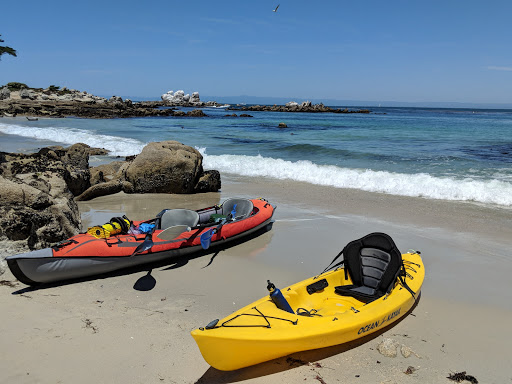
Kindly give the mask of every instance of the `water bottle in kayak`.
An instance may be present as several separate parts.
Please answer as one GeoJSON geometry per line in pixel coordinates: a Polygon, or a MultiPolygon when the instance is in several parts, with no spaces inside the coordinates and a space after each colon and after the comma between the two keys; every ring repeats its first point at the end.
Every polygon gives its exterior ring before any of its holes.
{"type": "Polygon", "coordinates": [[[269,281],[271,280],[267,280],[268,286],[267,284],[267,288],[270,293],[270,297],[271,299],[279,309],[289,312],[294,314],[295,313],[281,292],[278,288],[276,288],[274,284],[269,281]]]}

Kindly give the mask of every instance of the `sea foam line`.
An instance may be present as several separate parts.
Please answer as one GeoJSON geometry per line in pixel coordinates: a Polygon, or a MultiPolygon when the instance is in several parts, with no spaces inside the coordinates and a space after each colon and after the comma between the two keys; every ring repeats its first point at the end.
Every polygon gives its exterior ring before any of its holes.
{"type": "Polygon", "coordinates": [[[90,131],[73,128],[45,127],[31,127],[12,124],[4,124],[0,123],[0,132],[29,138],[53,141],[59,143],[71,145],[79,142],[84,143],[92,147],[104,148],[110,151],[109,155],[114,156],[128,156],[140,153],[145,144],[138,140],[134,139],[98,134],[90,131]]]}
{"type": "Polygon", "coordinates": [[[253,177],[267,177],[282,180],[293,180],[318,185],[385,193],[396,195],[458,201],[471,201],[504,206],[512,206],[512,183],[496,180],[489,181],[468,179],[460,180],[449,178],[435,177],[425,173],[411,174],[405,174],[381,171],[342,168],[330,165],[318,165],[308,161],[299,161],[295,162],[259,156],[227,155],[207,155],[204,148],[198,148],[204,158],[204,168],[209,169],[215,169],[224,172],[253,177]]]}

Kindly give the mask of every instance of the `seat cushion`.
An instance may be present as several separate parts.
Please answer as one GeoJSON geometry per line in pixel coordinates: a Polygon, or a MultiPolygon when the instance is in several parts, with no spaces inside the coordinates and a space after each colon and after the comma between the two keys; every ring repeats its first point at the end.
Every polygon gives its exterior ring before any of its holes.
{"type": "Polygon", "coordinates": [[[237,198],[233,198],[225,201],[222,205],[222,215],[228,215],[233,211],[233,207],[235,210],[234,219],[238,220],[243,219],[251,215],[254,208],[252,201],[245,199],[237,198]]]}
{"type": "Polygon", "coordinates": [[[365,286],[346,285],[344,286],[335,286],[335,293],[342,296],[348,296],[353,297],[363,302],[369,302],[375,300],[380,296],[376,294],[375,289],[365,286]]]}
{"type": "Polygon", "coordinates": [[[197,225],[199,221],[199,216],[197,212],[192,210],[184,209],[172,209],[164,212],[160,219],[160,229],[165,229],[172,226],[183,225],[193,227],[197,225]]]}

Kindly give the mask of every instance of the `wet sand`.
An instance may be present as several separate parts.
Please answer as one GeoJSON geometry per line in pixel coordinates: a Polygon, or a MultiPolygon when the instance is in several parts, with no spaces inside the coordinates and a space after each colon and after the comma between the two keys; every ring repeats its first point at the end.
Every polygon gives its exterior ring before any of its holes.
{"type": "MultiPolygon", "coordinates": [[[[399,197],[286,182],[259,181],[223,175],[223,192],[198,195],[114,195],[79,203],[84,227],[105,222],[121,213],[137,219],[151,218],[163,208],[198,208],[219,203],[229,197],[264,197],[277,206],[273,229],[249,241],[213,254],[153,267],[149,275],[146,268],[94,279],[32,290],[19,283],[14,287],[0,286],[0,349],[0,383],[91,383],[225,383],[240,382],[261,383],[334,382],[361,383],[449,383],[447,375],[464,370],[482,383],[502,383],[511,381],[509,347],[512,337],[508,328],[512,321],[512,259],[508,250],[512,244],[511,211],[484,207],[472,204],[399,197]],[[270,279],[281,288],[320,272],[349,241],[377,231],[390,234],[402,252],[412,249],[421,250],[426,270],[426,278],[419,303],[412,313],[395,326],[358,343],[304,352],[233,372],[221,372],[210,367],[202,358],[189,332],[266,295],[266,280],[270,279]],[[375,347],[384,338],[391,338],[413,350],[416,355],[392,358],[381,355],[375,347]],[[410,365],[416,370],[411,374],[404,373],[410,365]]],[[[8,270],[0,279],[15,283],[8,270]]]]}

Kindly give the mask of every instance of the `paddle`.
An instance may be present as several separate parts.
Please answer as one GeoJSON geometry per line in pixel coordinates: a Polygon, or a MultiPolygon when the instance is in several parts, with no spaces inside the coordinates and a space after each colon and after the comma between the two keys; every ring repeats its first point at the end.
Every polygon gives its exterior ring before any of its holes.
{"type": "Polygon", "coordinates": [[[200,236],[200,241],[203,248],[204,249],[208,249],[210,245],[211,241],[211,239],[215,233],[219,232],[221,228],[227,221],[231,221],[235,216],[236,212],[236,204],[235,203],[231,212],[226,218],[222,220],[216,228],[211,228],[200,236]]]}
{"type": "Polygon", "coordinates": [[[147,234],[144,240],[135,250],[131,256],[134,256],[138,254],[148,250],[151,249],[154,244],[153,240],[152,239],[152,232],[151,232],[147,234]]]}

